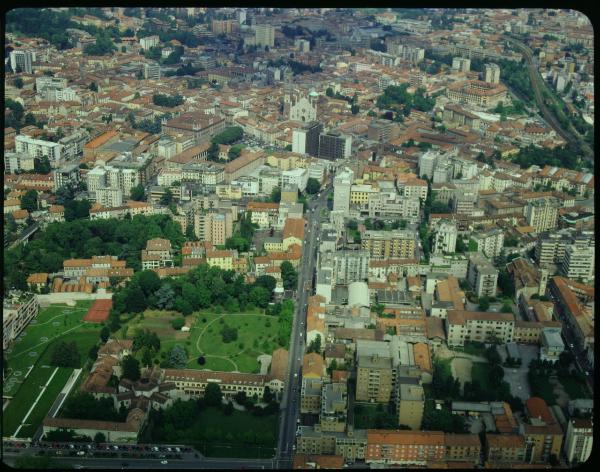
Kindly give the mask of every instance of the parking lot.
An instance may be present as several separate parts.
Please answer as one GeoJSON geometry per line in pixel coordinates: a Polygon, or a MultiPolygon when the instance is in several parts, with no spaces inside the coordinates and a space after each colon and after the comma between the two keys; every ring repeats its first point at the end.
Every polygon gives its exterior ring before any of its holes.
{"type": "MultiPolygon", "coordinates": [[[[534,345],[518,344],[518,348],[521,355],[522,363],[520,367],[513,368],[503,367],[505,373],[504,380],[510,383],[511,393],[524,401],[531,397],[531,394],[527,377],[529,363],[530,363],[532,359],[537,359],[539,356],[539,347],[534,345]]],[[[503,361],[503,363],[507,356],[505,346],[499,346],[498,349],[503,361]]]]}

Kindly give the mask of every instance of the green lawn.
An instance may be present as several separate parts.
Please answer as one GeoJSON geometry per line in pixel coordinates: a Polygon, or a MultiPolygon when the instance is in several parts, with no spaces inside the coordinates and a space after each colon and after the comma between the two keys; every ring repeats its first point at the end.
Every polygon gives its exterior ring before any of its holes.
{"type": "Polygon", "coordinates": [[[48,387],[27,419],[28,426],[22,427],[19,432],[19,437],[32,437],[47,414],[59,393],[60,393],[74,369],[70,368],[59,368],[51,383],[48,387]]]}
{"type": "Polygon", "coordinates": [[[259,372],[260,366],[256,358],[262,354],[271,354],[273,350],[279,347],[277,340],[278,325],[276,317],[256,314],[228,314],[220,315],[212,313],[202,312],[197,315],[197,320],[190,333],[188,351],[190,355],[190,362],[187,368],[248,372],[259,372]],[[224,344],[220,332],[225,325],[238,328],[238,340],[224,344]],[[197,357],[203,353],[206,357],[206,365],[200,366],[197,362],[197,357]]]}
{"type": "Polygon", "coordinates": [[[477,381],[481,387],[485,390],[489,390],[490,387],[488,383],[488,372],[489,366],[487,363],[479,362],[472,362],[472,368],[471,373],[472,381],[477,381]]]}
{"type": "Polygon", "coordinates": [[[355,404],[354,411],[354,427],[357,429],[377,429],[398,428],[398,416],[388,411],[388,405],[360,404],[355,404]]]}

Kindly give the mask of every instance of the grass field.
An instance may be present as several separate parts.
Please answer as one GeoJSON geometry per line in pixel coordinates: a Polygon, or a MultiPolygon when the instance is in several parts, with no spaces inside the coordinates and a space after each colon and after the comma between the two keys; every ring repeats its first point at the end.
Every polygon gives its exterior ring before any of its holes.
{"type": "MultiPolygon", "coordinates": [[[[47,382],[54,371],[56,367],[40,367],[33,370],[31,375],[28,377],[18,395],[9,404],[3,415],[3,435],[9,436],[14,434],[27,413],[36,400],[42,388],[47,382]]],[[[31,437],[35,432],[52,405],[58,394],[63,388],[73,369],[69,368],[59,368],[33,410],[28,417],[26,423],[30,426],[25,426],[18,432],[18,437],[31,437]]]]}
{"type": "MultiPolygon", "coordinates": [[[[83,364],[87,358],[90,348],[98,342],[101,325],[88,323],[82,321],[93,301],[78,301],[75,307],[70,307],[64,304],[50,306],[41,310],[37,317],[23,332],[19,340],[13,343],[6,354],[9,371],[4,386],[4,395],[13,397],[3,415],[3,434],[13,434],[20,424],[24,416],[36,400],[41,388],[45,385],[55,368],[49,365],[53,350],[53,346],[62,341],[76,341],[83,364]],[[31,373],[23,380],[30,367],[31,373]]],[[[20,428],[19,437],[27,437],[35,431],[52,404],[56,396],[60,392],[73,369],[61,369],[57,373],[27,420],[31,426],[20,428]]]]}
{"type": "Polygon", "coordinates": [[[198,313],[197,320],[190,333],[190,344],[187,348],[191,358],[187,368],[248,372],[247,373],[259,372],[260,366],[256,358],[262,354],[270,354],[278,347],[277,336],[278,329],[277,318],[260,314],[228,314],[220,315],[212,313],[198,313]],[[238,328],[238,340],[228,343],[223,343],[220,332],[225,325],[238,328]],[[205,355],[206,364],[202,366],[198,365],[197,357],[201,354],[205,355]]]}
{"type": "Polygon", "coordinates": [[[472,365],[471,375],[472,381],[477,381],[485,391],[489,389],[488,374],[489,366],[487,363],[479,362],[473,362],[472,365]]]}

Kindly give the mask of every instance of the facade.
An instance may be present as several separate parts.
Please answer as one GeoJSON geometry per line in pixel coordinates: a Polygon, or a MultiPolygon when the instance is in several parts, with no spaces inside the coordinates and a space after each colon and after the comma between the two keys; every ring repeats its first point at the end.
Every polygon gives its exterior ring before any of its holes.
{"type": "Polygon", "coordinates": [[[433,254],[448,253],[454,253],[456,248],[456,244],[458,233],[458,231],[455,223],[449,220],[441,220],[437,225],[434,238],[434,242],[432,250],[433,254]]]}
{"type": "Polygon", "coordinates": [[[353,171],[349,169],[345,169],[335,175],[333,182],[334,192],[333,211],[342,211],[347,214],[349,210],[351,188],[354,177],[353,171]]]}
{"type": "Polygon", "coordinates": [[[513,341],[514,329],[515,322],[514,315],[505,313],[481,312],[475,312],[459,310],[448,310],[445,324],[447,335],[447,341],[449,346],[463,346],[466,341],[472,341],[485,342],[490,336],[494,336],[499,339],[501,343],[507,343],[513,341]]]}
{"type": "Polygon", "coordinates": [[[18,297],[16,296],[12,297],[9,293],[9,298],[5,298],[3,302],[3,349],[7,349],[10,344],[37,315],[39,311],[39,305],[36,295],[29,293],[25,293],[18,297]]]}
{"type": "Polygon", "coordinates": [[[446,450],[444,433],[436,431],[422,432],[402,430],[398,431],[386,430],[367,430],[367,446],[365,454],[365,461],[371,464],[376,463],[402,465],[425,465],[431,461],[444,461],[446,450]]]}
{"type": "Polygon", "coordinates": [[[346,159],[350,157],[352,145],[352,137],[348,135],[342,135],[341,133],[333,132],[320,134],[319,139],[319,144],[318,157],[329,160],[346,159]]]}
{"type": "Polygon", "coordinates": [[[500,84],[500,68],[497,64],[492,63],[484,65],[484,82],[496,84],[500,84]]]}
{"type": "Polygon", "coordinates": [[[485,454],[487,463],[514,464],[523,463],[525,456],[525,438],[519,434],[486,434],[486,447],[485,454]]]}
{"type": "Polygon", "coordinates": [[[506,102],[507,96],[507,90],[505,86],[501,84],[496,84],[475,80],[457,82],[447,87],[446,92],[446,96],[451,100],[460,103],[465,103],[471,105],[486,107],[491,107],[495,106],[500,102],[506,102]]]}
{"type": "Polygon", "coordinates": [[[62,152],[63,148],[62,144],[32,138],[25,135],[18,135],[15,139],[15,148],[17,153],[22,153],[38,159],[44,156],[48,157],[52,167],[55,168],[59,166],[63,158],[62,152]]]}
{"type": "Polygon", "coordinates": [[[423,386],[416,384],[406,384],[402,383],[398,385],[397,392],[396,405],[398,417],[398,424],[408,426],[413,430],[420,430],[424,408],[424,395],[423,386]]]}
{"type": "Polygon", "coordinates": [[[452,61],[452,69],[457,70],[461,72],[469,72],[470,70],[471,63],[470,59],[461,57],[454,57],[452,61]]]}
{"type": "Polygon", "coordinates": [[[576,242],[566,247],[563,261],[561,265],[561,272],[565,277],[576,280],[580,279],[584,282],[590,282],[593,278],[595,262],[595,243],[592,241],[591,245],[585,242],[576,242]]]}
{"type": "Polygon", "coordinates": [[[148,63],[144,64],[144,78],[147,79],[152,79],[157,80],[161,78],[161,67],[159,63],[154,62],[152,63],[148,63]]]}
{"type": "Polygon", "coordinates": [[[255,31],[255,42],[256,46],[264,47],[267,46],[271,49],[274,45],[274,28],[272,25],[265,24],[261,25],[257,25],[254,27],[255,31]]]}
{"type": "Polygon", "coordinates": [[[546,197],[528,202],[525,208],[525,215],[527,224],[535,228],[536,232],[540,232],[550,230],[557,228],[558,222],[558,209],[560,206],[557,199],[552,197],[546,197]]]}
{"type": "Polygon", "coordinates": [[[319,136],[323,129],[323,125],[317,121],[306,123],[303,127],[293,130],[292,151],[293,153],[307,154],[313,156],[319,156],[319,136]]]}
{"type": "Polygon", "coordinates": [[[471,237],[478,245],[478,251],[483,253],[487,258],[492,258],[500,255],[504,244],[504,234],[502,230],[498,228],[496,228],[483,232],[474,233],[471,237]]]}
{"type": "Polygon", "coordinates": [[[467,278],[471,286],[478,297],[486,296],[493,297],[496,295],[498,272],[491,263],[480,254],[475,254],[470,257],[469,262],[467,278]]]}
{"type": "Polygon", "coordinates": [[[362,249],[368,252],[371,258],[376,259],[409,259],[415,257],[416,236],[414,232],[409,230],[377,231],[375,230],[364,231],[361,241],[361,245],[362,249]]]}
{"type": "Polygon", "coordinates": [[[587,419],[580,419],[572,418],[568,422],[564,446],[564,452],[568,462],[573,465],[574,464],[585,463],[589,458],[591,454],[593,443],[593,425],[591,420],[587,419]]]}
{"type": "Polygon", "coordinates": [[[31,74],[33,73],[32,64],[35,60],[36,56],[35,52],[28,50],[18,49],[10,52],[10,62],[11,68],[15,73],[19,70],[24,73],[31,74]]]}
{"type": "Polygon", "coordinates": [[[367,349],[362,350],[358,347],[357,352],[357,370],[356,393],[356,401],[383,403],[389,402],[393,391],[394,371],[391,357],[382,357],[377,353],[370,354],[367,349]]]}

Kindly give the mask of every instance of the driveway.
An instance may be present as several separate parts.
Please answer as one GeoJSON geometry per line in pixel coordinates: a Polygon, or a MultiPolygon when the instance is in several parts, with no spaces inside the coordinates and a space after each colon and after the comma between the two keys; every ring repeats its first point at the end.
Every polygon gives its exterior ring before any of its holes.
{"type": "MultiPolygon", "coordinates": [[[[527,377],[528,370],[528,366],[531,360],[539,358],[539,346],[523,344],[518,344],[519,351],[522,359],[522,363],[520,367],[514,368],[503,367],[505,375],[503,379],[509,383],[512,394],[524,401],[531,397],[531,394],[527,377]]],[[[507,356],[506,350],[503,346],[499,346],[499,352],[503,362],[507,356]]]]}

